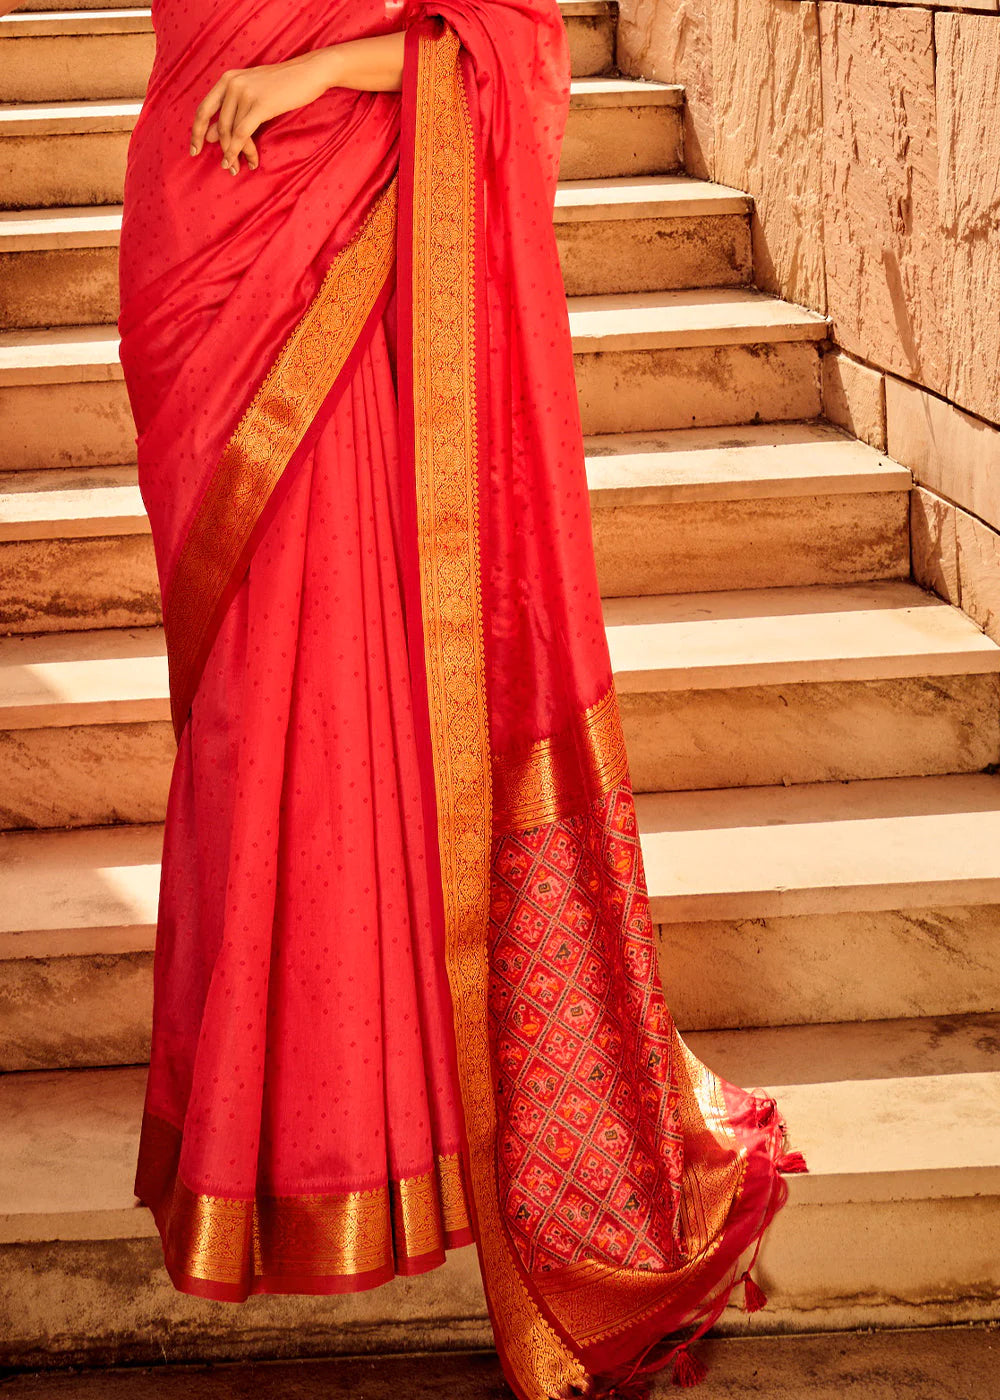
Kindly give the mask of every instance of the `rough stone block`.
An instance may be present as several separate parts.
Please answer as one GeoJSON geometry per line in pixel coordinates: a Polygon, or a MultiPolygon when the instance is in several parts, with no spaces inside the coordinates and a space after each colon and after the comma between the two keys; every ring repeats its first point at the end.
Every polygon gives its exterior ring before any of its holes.
{"type": "Polygon", "coordinates": [[[881,451],[887,451],[885,389],[885,376],[878,370],[857,360],[839,348],[834,348],[824,355],[822,365],[823,411],[826,418],[844,428],[854,436],[881,451]]]}
{"type": "Polygon", "coordinates": [[[797,0],[712,0],[711,42],[713,62],[714,178],[749,192],[755,198],[752,223],[754,279],[758,286],[821,311],[827,310],[823,262],[823,214],[826,197],[821,154],[821,91],[817,5],[797,0]]]}

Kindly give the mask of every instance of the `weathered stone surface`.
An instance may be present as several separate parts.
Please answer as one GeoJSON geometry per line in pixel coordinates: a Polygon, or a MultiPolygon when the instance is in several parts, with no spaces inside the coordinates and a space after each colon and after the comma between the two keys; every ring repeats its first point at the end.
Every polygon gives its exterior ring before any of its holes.
{"type": "Polygon", "coordinates": [[[1000,428],[962,411],[953,404],[893,376],[886,376],[885,385],[888,453],[911,470],[920,483],[1000,530],[1000,428]]]}
{"type": "Polygon", "coordinates": [[[853,354],[940,391],[947,383],[949,364],[946,273],[938,212],[939,151],[936,118],[933,19],[931,10],[819,0],[822,71],[823,162],[822,198],[829,313],[834,317],[834,340],[853,354]]]}
{"type": "Polygon", "coordinates": [[[823,412],[826,418],[844,428],[856,437],[881,451],[887,451],[885,388],[885,377],[880,371],[855,359],[837,346],[824,354],[822,364],[823,412]]]}
{"type": "Polygon", "coordinates": [[[598,508],[593,513],[594,541],[602,596],[619,597],[643,594],[854,581],[908,577],[907,493],[874,492],[870,493],[773,497],[598,508]]]}
{"type": "Polygon", "coordinates": [[[1000,762],[1000,682],[995,674],[903,678],[881,681],[782,684],[621,695],[620,702],[635,790],[642,793],[979,771],[988,764],[1000,762]]]}
{"type": "Polygon", "coordinates": [[[815,343],[802,342],[690,347],[685,349],[576,355],[576,376],[584,433],[602,433],[815,417],[820,408],[819,357],[815,343]]]}
{"type": "Polygon", "coordinates": [[[1000,534],[964,511],[955,511],[956,523],[961,606],[985,631],[994,640],[1000,642],[1000,534]]]}
{"type": "Polygon", "coordinates": [[[938,194],[946,256],[944,271],[948,297],[942,351],[948,358],[945,392],[955,402],[994,421],[1000,420],[1000,317],[996,314],[1000,287],[1000,149],[1000,27],[995,16],[935,12],[934,21],[935,69],[939,151],[938,194]]]}
{"type": "Polygon", "coordinates": [[[614,60],[614,20],[610,10],[603,13],[591,15],[574,15],[567,19],[567,30],[570,49],[572,76],[598,75],[611,70],[614,60]]]}
{"type": "Polygon", "coordinates": [[[735,920],[673,923],[658,926],[660,965],[668,1002],[681,1030],[873,1020],[910,1016],[940,1016],[994,1010],[1000,977],[1000,905],[956,906],[735,920]]]}
{"type": "Polygon", "coordinates": [[[596,220],[557,224],[556,232],[564,283],[568,295],[657,291],[683,288],[748,285],[750,281],[750,243],[748,222],[745,216],[733,214],[698,217],[596,220]]]}
{"type": "Polygon", "coordinates": [[[910,516],[910,539],[912,572],[915,580],[955,605],[960,605],[960,595],[955,508],[948,502],[921,487],[915,487],[911,493],[910,516]]]}
{"type": "Polygon", "coordinates": [[[33,384],[0,387],[0,421],[4,426],[1,466],[5,470],[120,464],[135,460],[135,430],[125,386],[121,381],[33,384]]]}
{"type": "Polygon", "coordinates": [[[17,137],[0,141],[0,187],[3,191],[2,206],[8,208],[39,208],[112,204],[121,203],[129,133],[115,131],[17,137]]]}
{"type": "MultiPolygon", "coordinates": [[[[795,1219],[786,1210],[778,1213],[762,1245],[755,1273],[768,1297],[769,1324],[792,1330],[868,1327],[927,1326],[946,1319],[957,1322],[1000,1318],[1000,1210],[986,1197],[964,1196],[958,1199],[882,1200],[874,1212],[859,1200],[801,1206],[795,1219]]],[[[891,1112],[880,1114],[881,1131],[891,1138],[895,1125],[891,1112]]],[[[845,1121],[840,1130],[850,1134],[852,1126],[845,1121]]]]}
{"type": "Polygon", "coordinates": [[[129,954],[9,959],[0,962],[0,1072],[143,1063],[148,1059],[152,1004],[152,952],[134,952],[129,954]]]}
{"type": "MultiPolygon", "coordinates": [[[[767,1400],[841,1400],[845,1393],[861,1389],[869,1400],[995,1400],[995,1377],[1000,1340],[995,1329],[987,1326],[779,1337],[763,1335],[710,1338],[698,1343],[698,1353],[711,1370],[711,1384],[730,1400],[761,1400],[761,1376],[767,1377],[767,1400]]],[[[178,1365],[25,1375],[5,1380],[5,1393],[13,1400],[289,1400],[328,1400],[332,1396],[363,1396],[367,1400],[442,1400],[507,1400],[510,1394],[494,1351],[469,1351],[461,1353],[310,1360],[226,1367],[178,1365]]],[[[653,1395],[663,1400],[676,1393],[667,1371],[654,1378],[653,1395]]]]}
{"type": "Polygon", "coordinates": [[[237,1307],[195,1298],[174,1289],[163,1266],[158,1238],[0,1245],[0,1360],[30,1368],[78,1363],[109,1364],[142,1361],[226,1360],[257,1356],[287,1357],[449,1349],[490,1344],[491,1337],[474,1246],[451,1251],[446,1265],[414,1278],[400,1277],[373,1291],[327,1297],[296,1295],[253,1297],[237,1307]]]}
{"type": "Polygon", "coordinates": [[[20,251],[0,256],[0,283],[4,288],[3,306],[0,310],[0,326],[5,328],[114,323],[118,314],[117,248],[67,248],[50,251],[20,251]]]}
{"type": "Polygon", "coordinates": [[[0,733],[0,829],[39,828],[162,821],[175,749],[172,729],[168,723],[138,723],[9,730],[0,733]]]}
{"type": "Polygon", "coordinates": [[[793,0],[712,0],[714,178],[748,191],[755,198],[752,225],[755,282],[759,286],[821,311],[826,310],[823,261],[822,217],[826,194],[821,157],[821,94],[817,5],[793,0]]]}
{"type": "Polygon", "coordinates": [[[681,169],[683,124],[680,107],[665,105],[571,109],[567,123],[560,162],[560,177],[564,179],[615,177],[673,172],[681,169]]]}
{"type": "Polygon", "coordinates": [[[0,630],[3,634],[156,625],[160,622],[160,600],[151,535],[130,534],[107,538],[17,541],[0,544],[0,577],[5,581],[0,598],[0,630]]]}
{"type": "Polygon", "coordinates": [[[617,43],[617,62],[623,72],[667,82],[683,82],[685,91],[684,165],[689,173],[706,179],[712,172],[714,131],[712,115],[713,78],[712,65],[712,0],[620,0],[617,43]]]}
{"type": "Polygon", "coordinates": [[[42,103],[56,101],[141,97],[145,92],[154,52],[153,32],[90,33],[79,32],[49,37],[7,39],[0,48],[0,91],[9,102],[42,103]]]}

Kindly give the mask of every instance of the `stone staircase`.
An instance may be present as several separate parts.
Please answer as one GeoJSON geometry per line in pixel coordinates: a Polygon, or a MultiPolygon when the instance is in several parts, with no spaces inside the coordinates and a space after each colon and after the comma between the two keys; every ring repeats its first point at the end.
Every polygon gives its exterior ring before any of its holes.
{"type": "MultiPolygon", "coordinates": [[[[820,369],[830,327],[824,317],[754,289],[747,194],[687,176],[680,167],[683,89],[613,77],[614,13],[605,0],[564,2],[576,74],[555,219],[570,305],[605,613],[629,746],[668,999],[694,1050],[731,1080],[776,1091],[810,1164],[761,1250],[760,1272],[771,1306],[751,1319],[731,1308],[723,1333],[919,1326],[1000,1318],[1000,722],[1000,651],[966,615],[910,582],[907,470],[823,420],[820,369]]],[[[172,748],[152,546],[131,463],[134,439],[115,346],[116,248],[124,155],[152,52],[149,12],[133,5],[105,11],[84,0],[34,0],[0,27],[0,165],[0,454],[0,1069],[0,1251],[2,1362],[36,1365],[462,1348],[490,1342],[473,1250],[455,1251],[443,1269],[352,1298],[256,1298],[236,1310],[178,1294],[166,1280],[151,1219],[130,1192],[147,1052],[159,847],[172,748]]]]}

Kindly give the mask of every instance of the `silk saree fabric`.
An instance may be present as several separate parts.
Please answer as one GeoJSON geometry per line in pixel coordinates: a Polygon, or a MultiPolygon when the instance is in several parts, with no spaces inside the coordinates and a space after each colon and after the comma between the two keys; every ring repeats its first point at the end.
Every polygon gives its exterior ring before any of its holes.
{"type": "Polygon", "coordinates": [[[710,1327],[742,1275],[750,1308],[762,1299],[742,1267],[787,1193],[782,1172],[801,1169],[774,1100],[724,1082],[685,1046],[663,1001],[628,768],[600,609],[566,308],[551,220],[569,82],[567,43],[556,0],[450,0],[402,7],[376,0],[291,6],[230,0],[208,10],[157,0],[157,62],[130,149],[122,240],[122,360],[137,427],[139,478],[157,549],[177,753],[169,797],[155,958],[153,1037],[135,1192],[153,1211],[176,1288],[228,1302],[256,1293],[353,1291],[441,1265],[449,1248],[475,1242],[504,1374],[521,1400],[621,1392],[668,1363],[680,1385],[698,1380],[700,1365],[677,1334],[710,1327]],[[262,130],[260,170],[233,178],[186,152],[192,110],[221,72],[400,27],[408,31],[402,93],[332,92],[262,130]]]}

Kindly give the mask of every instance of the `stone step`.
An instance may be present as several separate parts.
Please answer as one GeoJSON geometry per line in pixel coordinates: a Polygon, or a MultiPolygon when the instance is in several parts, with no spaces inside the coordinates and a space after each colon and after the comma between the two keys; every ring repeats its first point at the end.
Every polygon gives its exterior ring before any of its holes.
{"type": "MultiPolygon", "coordinates": [[[[556,194],[555,223],[566,288],[570,295],[748,284],[751,277],[749,224],[750,196],[728,187],[682,175],[613,180],[566,181],[556,194]]],[[[118,316],[117,251],[121,222],[121,206],[100,206],[87,210],[69,208],[10,211],[0,214],[0,277],[6,287],[0,322],[4,329],[83,324],[114,324],[118,316]]]]}
{"type": "Polygon", "coordinates": [[[602,593],[606,597],[845,582],[909,577],[908,499],[912,477],[907,469],[825,421],[817,420],[674,429],[657,434],[628,433],[590,436],[586,442],[595,548],[602,593]]]}
{"type": "MultiPolygon", "coordinates": [[[[668,999],[681,1030],[872,1020],[913,1015],[942,1016],[994,1010],[1000,967],[1000,778],[990,773],[642,795],[637,800],[647,878],[668,999]]],[[[141,1062],[147,1053],[162,828],[151,824],[58,831],[20,832],[0,835],[0,1070],[141,1062]]]]}
{"type": "Polygon", "coordinates": [[[772,297],[754,288],[732,287],[569,298],[578,394],[585,433],[607,434],[729,424],[809,418],[821,413],[819,344],[828,336],[829,319],[807,308],[772,297]]]}
{"type": "Polygon", "coordinates": [[[134,8],[16,13],[0,18],[0,90],[7,102],[38,103],[142,97],[145,93],[155,48],[150,9],[134,8]]]}
{"type": "MultiPolygon", "coordinates": [[[[819,343],[828,335],[828,317],[750,288],[711,288],[694,290],[568,299],[584,432],[607,433],[745,422],[750,403],[758,422],[814,417],[820,413],[819,343]]],[[[121,373],[116,329],[110,325],[0,332],[0,412],[9,426],[4,466],[12,471],[50,466],[121,464],[133,454],[134,432],[121,373]]]]}
{"type": "MultiPolygon", "coordinates": [[[[7,101],[28,103],[143,97],[155,51],[150,9],[135,6],[124,8],[19,12],[0,19],[0,89],[7,101]]],[[[602,0],[562,0],[560,5],[567,28],[572,70],[576,77],[603,74],[614,66],[614,22],[610,5],[602,0]]]]}
{"type": "MultiPolygon", "coordinates": [[[[87,10],[107,10],[109,0],[20,0],[17,13],[44,13],[87,10]]],[[[148,9],[148,0],[120,0],[115,9],[141,10],[148,9]]]]}
{"type": "MultiPolygon", "coordinates": [[[[909,471],[821,419],[802,423],[677,430],[652,437],[628,434],[587,439],[593,530],[602,593],[606,597],[799,584],[836,583],[909,576],[908,511],[909,471]]],[[[160,612],[154,555],[133,466],[6,473],[0,476],[0,575],[6,580],[0,604],[0,634],[158,624],[160,612]]]]}
{"type": "MultiPolygon", "coordinates": [[[[636,792],[654,792],[978,771],[1000,760],[1000,649],[962,611],[910,583],[883,581],[867,584],[711,592],[606,601],[605,614],[636,792]]],[[[14,636],[0,641],[0,740],[6,760],[0,782],[0,826],[5,830],[160,820],[173,756],[165,657],[161,629],[116,629],[14,636]]]]}
{"type": "Polygon", "coordinates": [[[605,619],[636,791],[651,792],[800,783],[977,771],[1000,761],[1000,650],[965,613],[907,582],[878,582],[866,584],[774,588],[615,599],[605,602],[605,619]]]}
{"type": "MultiPolygon", "coordinates": [[[[688,1042],[699,1057],[732,1081],[775,1093],[787,1118],[793,1146],[805,1153],[811,1172],[787,1178],[790,1198],[766,1236],[756,1270],[770,1303],[752,1326],[782,1332],[981,1321],[1000,1317],[1000,1017],[995,1015],[692,1034],[688,1042]]],[[[6,1127],[0,1154],[6,1188],[0,1213],[0,1251],[9,1286],[6,1359],[36,1365],[118,1361],[216,1359],[281,1354],[342,1354],[450,1348],[489,1341],[475,1248],[452,1251],[446,1265],[426,1275],[353,1296],[258,1298],[238,1309],[210,1307],[171,1288],[150,1214],[135,1203],[132,1188],[145,1070],[129,1068],[11,1074],[0,1081],[0,1102],[6,1127]]],[[[745,1335],[747,1319],[736,1296],[718,1330],[745,1335]]]]}
{"type": "MultiPolygon", "coordinates": [[[[128,139],[142,104],[132,100],[0,105],[0,186],[4,191],[0,207],[18,209],[63,206],[88,206],[120,203],[128,139]]],[[[595,77],[573,80],[569,117],[562,149],[561,174],[566,179],[617,177],[680,171],[682,163],[682,86],[627,79],[595,77]]]]}
{"type": "MultiPolygon", "coordinates": [[[[978,1325],[806,1334],[711,1337],[698,1343],[698,1354],[708,1363],[715,1386],[724,1386],[727,1400],[761,1400],[760,1377],[767,1376],[768,1400],[839,1400],[853,1387],[874,1400],[996,1400],[995,1375],[1000,1345],[995,1325],[978,1325]]],[[[478,1400],[507,1393],[496,1351],[462,1345],[462,1350],[425,1352],[417,1358],[403,1353],[299,1360],[289,1346],[290,1360],[272,1360],[264,1367],[251,1360],[226,1367],[176,1364],[129,1365],[44,1376],[28,1373],[5,1380],[7,1400],[169,1400],[196,1390],[199,1400],[240,1400],[251,1391],[255,1400],[325,1400],[331,1396],[363,1396],[365,1400],[438,1400],[445,1394],[456,1400],[478,1400]]],[[[667,1374],[655,1378],[651,1395],[661,1400],[676,1394],[667,1374]]]]}

